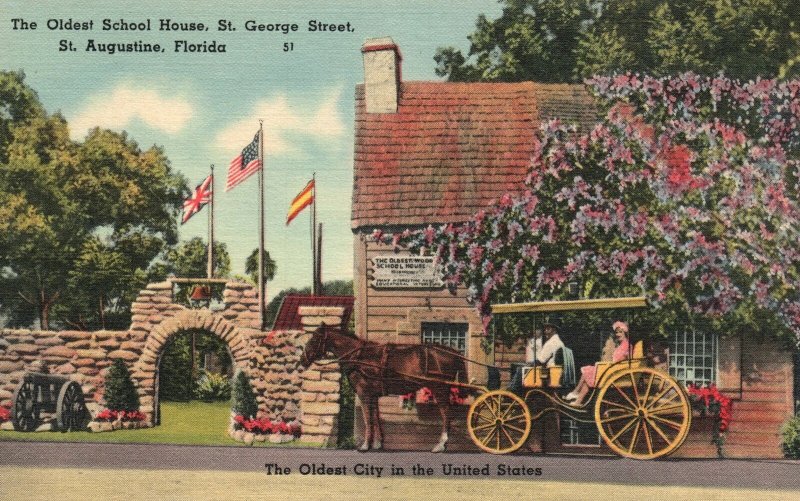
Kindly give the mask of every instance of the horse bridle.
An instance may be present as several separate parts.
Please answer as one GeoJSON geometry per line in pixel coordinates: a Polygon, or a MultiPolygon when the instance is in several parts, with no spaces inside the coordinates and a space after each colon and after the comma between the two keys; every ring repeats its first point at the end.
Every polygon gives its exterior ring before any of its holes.
{"type": "MultiPolygon", "coordinates": [[[[323,350],[327,343],[328,332],[327,328],[323,328],[323,335],[317,343],[314,350],[315,352],[316,358],[324,354],[323,350]]],[[[314,361],[310,360],[307,354],[307,350],[304,349],[302,355],[302,361],[305,365],[306,363],[310,366],[314,361]]]]}

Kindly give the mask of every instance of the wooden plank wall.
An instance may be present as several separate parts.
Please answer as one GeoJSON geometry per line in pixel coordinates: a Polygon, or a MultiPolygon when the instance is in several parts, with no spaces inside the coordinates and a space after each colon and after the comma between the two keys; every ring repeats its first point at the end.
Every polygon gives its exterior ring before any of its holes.
{"type": "Polygon", "coordinates": [[[780,348],[777,343],[751,338],[744,338],[742,345],[741,400],[733,400],[732,420],[724,448],[727,456],[738,457],[781,458],[782,454],[780,447],[780,427],[793,413],[793,363],[791,353],[780,348]]]}
{"type": "Polygon", "coordinates": [[[459,288],[455,295],[446,289],[395,290],[387,289],[375,289],[369,286],[368,273],[371,259],[377,256],[393,254],[394,252],[391,246],[362,241],[357,235],[354,239],[354,285],[357,306],[356,313],[357,335],[372,341],[385,342],[396,342],[397,324],[407,319],[408,308],[473,308],[466,302],[466,289],[459,288]]]}

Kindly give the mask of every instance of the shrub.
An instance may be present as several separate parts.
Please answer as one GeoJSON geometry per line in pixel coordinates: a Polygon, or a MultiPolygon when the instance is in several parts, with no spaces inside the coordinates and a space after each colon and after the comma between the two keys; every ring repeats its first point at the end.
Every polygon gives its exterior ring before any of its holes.
{"type": "Polygon", "coordinates": [[[785,457],[793,459],[800,459],[800,413],[787,421],[783,426],[781,431],[782,435],[782,449],[785,457]]]}
{"type": "Polygon", "coordinates": [[[232,392],[232,410],[235,414],[243,417],[250,420],[256,416],[258,409],[258,405],[247,375],[242,371],[238,371],[235,377],[232,392]]]}
{"type": "Polygon", "coordinates": [[[200,376],[195,386],[195,397],[204,401],[217,401],[226,400],[231,398],[231,390],[230,381],[225,375],[207,372],[203,372],[200,376]]]}
{"type": "Polygon", "coordinates": [[[0,407],[0,423],[3,423],[9,420],[10,420],[10,412],[7,408],[3,407],[0,407]]]}
{"type": "Polygon", "coordinates": [[[130,377],[130,374],[124,362],[120,359],[115,359],[109,369],[105,379],[105,391],[104,396],[107,408],[112,410],[121,411],[137,411],[140,405],[137,391],[130,377]]]}

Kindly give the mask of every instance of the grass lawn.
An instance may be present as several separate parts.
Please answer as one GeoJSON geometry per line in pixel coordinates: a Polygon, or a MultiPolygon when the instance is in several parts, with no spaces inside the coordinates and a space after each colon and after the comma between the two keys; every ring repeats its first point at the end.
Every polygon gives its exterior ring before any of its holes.
{"type": "MultiPolygon", "coordinates": [[[[0,431],[0,441],[12,440],[31,441],[121,443],[156,443],[189,445],[244,446],[244,444],[233,440],[227,434],[228,421],[230,417],[230,403],[226,401],[213,403],[195,401],[191,402],[161,402],[161,425],[153,428],[96,433],[88,432],[32,432],[0,431]]],[[[267,442],[256,442],[253,446],[284,446],[297,443],[273,444],[267,442]]]]}

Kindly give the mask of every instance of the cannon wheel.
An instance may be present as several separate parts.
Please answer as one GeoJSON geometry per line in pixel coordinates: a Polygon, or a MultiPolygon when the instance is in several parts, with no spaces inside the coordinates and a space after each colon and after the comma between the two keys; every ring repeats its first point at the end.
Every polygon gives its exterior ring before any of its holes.
{"type": "Polygon", "coordinates": [[[15,391],[13,397],[14,407],[13,405],[12,423],[16,431],[34,431],[37,427],[39,423],[39,404],[36,399],[35,385],[29,381],[23,381],[15,391]]]}
{"type": "Polygon", "coordinates": [[[665,456],[675,451],[684,441],[689,431],[691,420],[691,409],[688,397],[682,386],[672,378],[656,370],[648,368],[631,368],[612,375],[600,388],[595,405],[595,420],[602,438],[613,451],[622,456],[637,459],[652,459],[665,456]]]}
{"type": "Polygon", "coordinates": [[[526,441],[529,435],[531,427],[531,417],[529,408],[523,399],[511,392],[504,390],[497,390],[481,394],[470,407],[467,417],[467,422],[469,434],[474,443],[484,451],[495,454],[511,453],[519,449],[526,441]]]}
{"type": "Polygon", "coordinates": [[[86,417],[88,413],[86,407],[82,390],[80,386],[77,382],[72,381],[64,384],[61,388],[58,395],[56,410],[56,417],[59,430],[64,431],[71,431],[82,430],[86,425],[86,417]]]}

